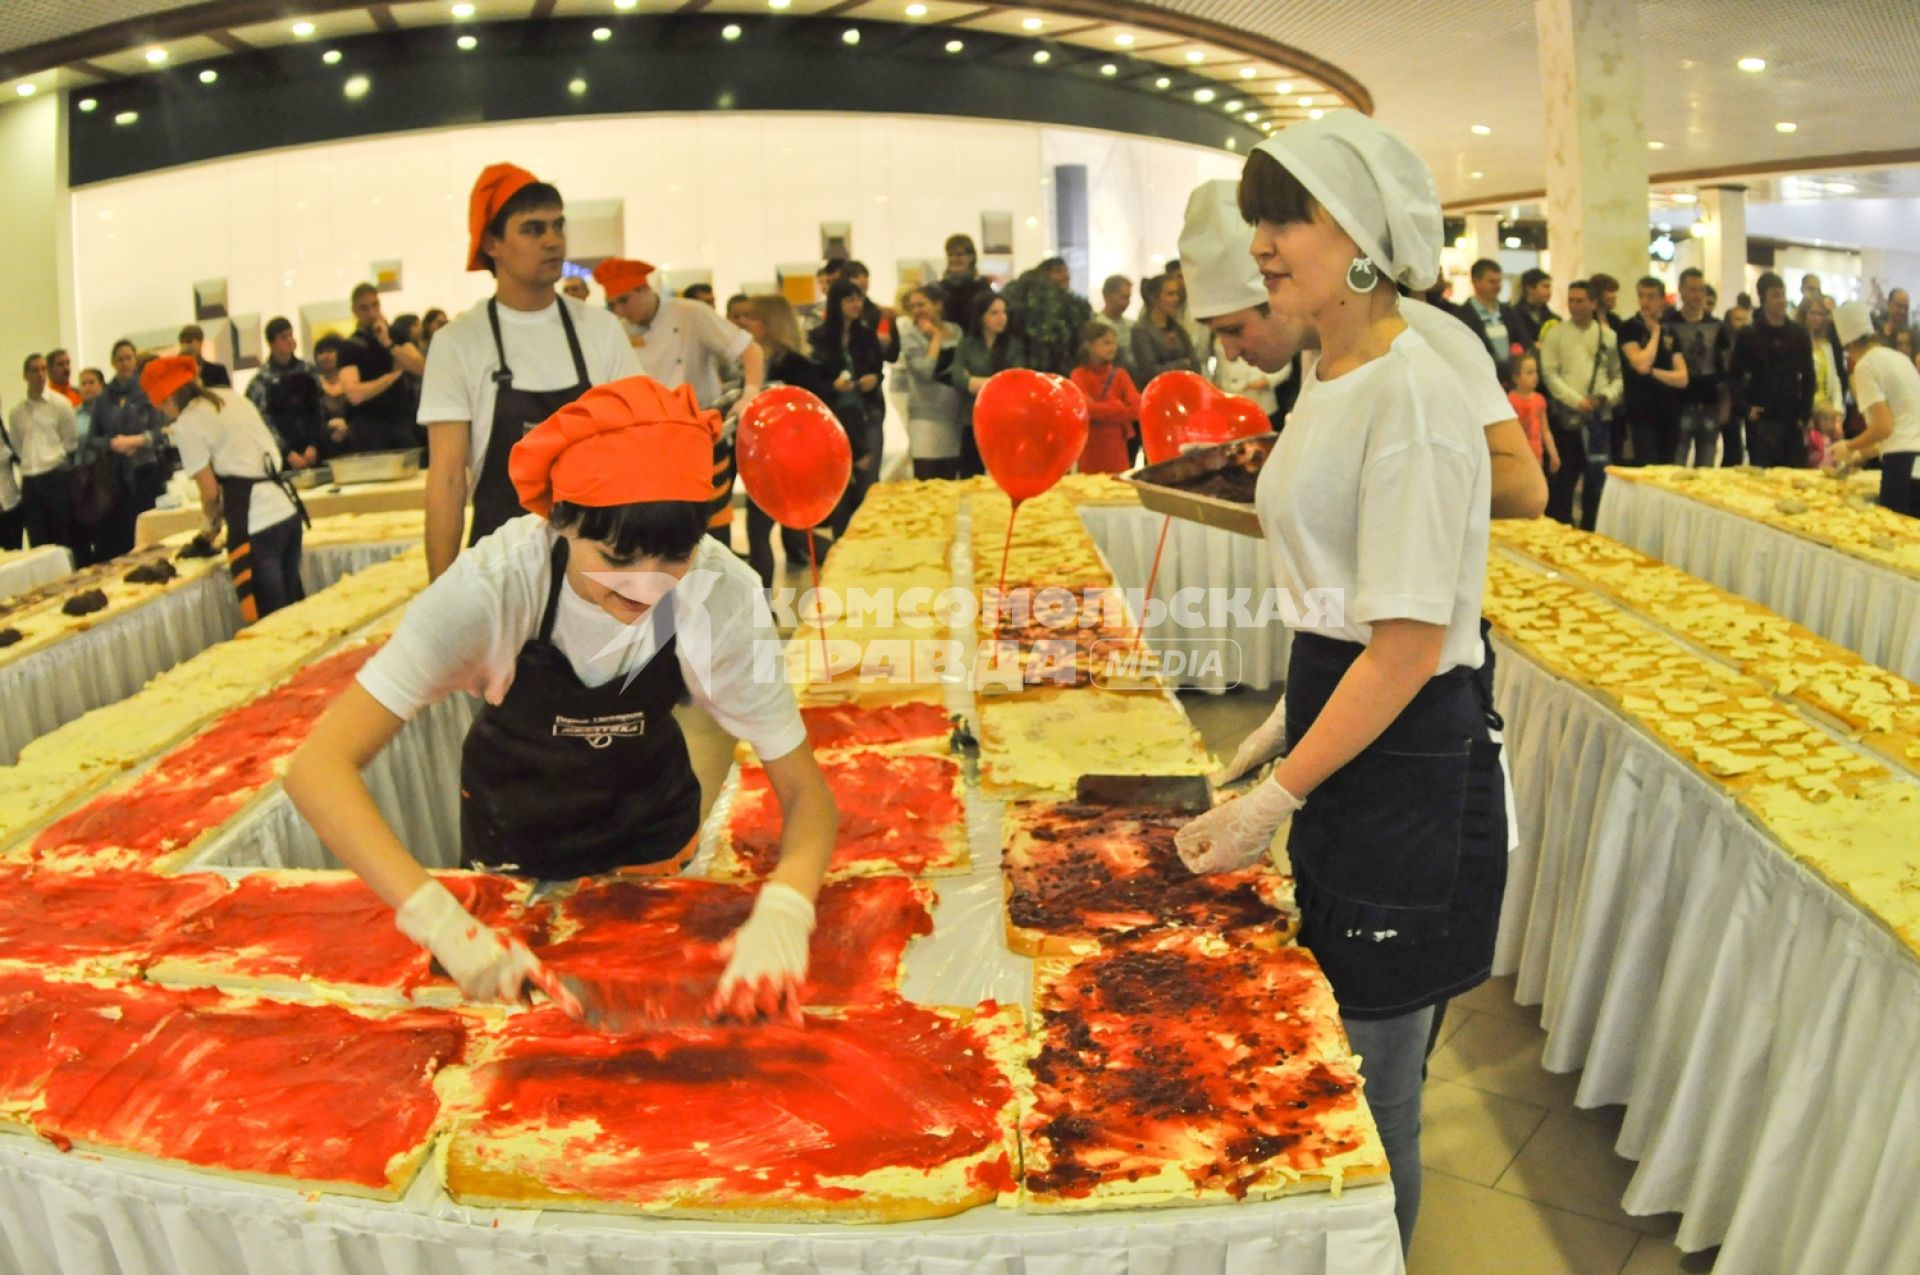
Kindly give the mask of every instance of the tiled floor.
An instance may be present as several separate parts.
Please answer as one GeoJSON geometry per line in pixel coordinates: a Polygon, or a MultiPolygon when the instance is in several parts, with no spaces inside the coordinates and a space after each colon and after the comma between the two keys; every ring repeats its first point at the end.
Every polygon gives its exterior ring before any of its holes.
{"type": "MultiPolygon", "coordinates": [[[[1623,1109],[1579,1110],[1572,1105],[1578,1077],[1549,1074],[1539,1064],[1545,1037],[1536,1009],[1516,1005],[1511,978],[1492,980],[1451,1005],[1431,1064],[1423,1112],[1422,1162],[1425,1168],[1422,1209],[1409,1264],[1409,1275],[1649,1275],[1712,1270],[1712,1253],[1684,1255],[1672,1244],[1678,1216],[1633,1217],[1618,1207],[1634,1165],[1612,1151],[1623,1109]]],[[[1183,696],[1191,717],[1211,748],[1224,759],[1273,706],[1273,696],[1244,691],[1221,696],[1183,696]]]]}

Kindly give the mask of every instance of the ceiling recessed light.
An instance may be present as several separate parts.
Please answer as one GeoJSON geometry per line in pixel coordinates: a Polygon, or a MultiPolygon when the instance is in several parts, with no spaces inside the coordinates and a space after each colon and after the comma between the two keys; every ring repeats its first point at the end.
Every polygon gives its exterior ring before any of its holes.
{"type": "Polygon", "coordinates": [[[1116,46],[1125,48],[1132,47],[1135,42],[1135,36],[1127,32],[1122,32],[1116,34],[1113,38],[1116,46]]]}
{"type": "Polygon", "coordinates": [[[216,82],[218,78],[218,72],[211,68],[200,70],[197,77],[200,83],[205,84],[212,84],[216,82]]]}
{"type": "Polygon", "coordinates": [[[1698,199],[1698,195],[1691,192],[1677,192],[1671,196],[1674,202],[1685,205],[1697,203],[1698,199]]]}
{"type": "Polygon", "coordinates": [[[1797,124],[1789,121],[1783,121],[1775,124],[1776,131],[1783,134],[1790,134],[1797,131],[1797,124]]]}
{"type": "Polygon", "coordinates": [[[451,15],[457,19],[464,19],[472,17],[475,11],[475,6],[471,3],[456,3],[451,6],[451,15]]]}
{"type": "Polygon", "coordinates": [[[1238,112],[1243,108],[1244,104],[1240,99],[1231,99],[1225,103],[1223,109],[1229,112],[1238,112]]]}
{"type": "Polygon", "coordinates": [[[117,113],[114,118],[115,125],[126,126],[131,125],[137,122],[139,118],[138,111],[128,110],[117,113]]]}
{"type": "Polygon", "coordinates": [[[1663,141],[1653,140],[1649,140],[1647,143],[1647,149],[1654,151],[1664,150],[1666,145],[1663,141]]]}
{"type": "Polygon", "coordinates": [[[1259,119],[1259,115],[1257,111],[1250,110],[1244,113],[1243,118],[1249,123],[1256,123],[1259,119]]]}
{"type": "Polygon", "coordinates": [[[1298,106],[1305,108],[1311,108],[1314,104],[1314,99],[1310,96],[1302,96],[1298,98],[1298,106]]]}
{"type": "Polygon", "coordinates": [[[1172,82],[1170,78],[1165,76],[1160,76],[1154,82],[1154,87],[1158,90],[1165,90],[1171,87],[1172,82]]]}
{"type": "Polygon", "coordinates": [[[303,20],[292,23],[291,32],[295,37],[303,39],[312,36],[315,32],[315,25],[310,21],[303,20]]]}
{"type": "Polygon", "coordinates": [[[790,7],[791,0],[768,0],[768,4],[769,8],[777,11],[786,9],[790,7]]]}
{"type": "Polygon", "coordinates": [[[1263,132],[1270,134],[1274,132],[1275,126],[1271,121],[1265,121],[1260,126],[1263,132]]]}
{"type": "Polygon", "coordinates": [[[1469,173],[1470,180],[1479,180],[1484,177],[1484,173],[1479,170],[1474,170],[1469,173]]]}
{"type": "Polygon", "coordinates": [[[1205,61],[1206,54],[1202,51],[1194,50],[1188,52],[1185,56],[1186,61],[1190,64],[1199,64],[1205,61]]]}
{"type": "Polygon", "coordinates": [[[1041,30],[1044,24],[1042,19],[1035,17],[1026,17],[1021,22],[1021,26],[1023,30],[1031,32],[1041,30]]]}
{"type": "Polygon", "coordinates": [[[1116,64],[1110,63],[1106,63],[1099,66],[1100,74],[1107,77],[1112,77],[1117,76],[1119,68],[1116,64]]]}
{"type": "Polygon", "coordinates": [[[738,24],[730,23],[722,27],[721,34],[724,41],[736,41],[742,36],[742,29],[738,24]]]}
{"type": "Polygon", "coordinates": [[[1274,87],[1274,92],[1283,96],[1292,94],[1293,86],[1291,82],[1284,81],[1277,83],[1274,87]]]}
{"type": "Polygon", "coordinates": [[[612,30],[607,27],[596,27],[591,33],[592,39],[597,42],[604,42],[610,40],[613,34],[612,30]]]}
{"type": "Polygon", "coordinates": [[[471,35],[463,35],[457,38],[456,43],[457,47],[463,51],[470,51],[477,47],[477,38],[471,35]]]}
{"type": "Polygon", "coordinates": [[[98,104],[97,99],[89,97],[80,100],[77,105],[79,110],[84,113],[91,113],[97,109],[98,104]]]}
{"type": "Polygon", "coordinates": [[[1840,182],[1833,182],[1828,184],[1826,188],[1828,193],[1838,195],[1852,195],[1858,193],[1858,187],[1852,183],[1840,182]]]}
{"type": "Polygon", "coordinates": [[[1517,249],[1521,247],[1522,243],[1521,239],[1517,236],[1508,235],[1504,238],[1503,242],[1505,247],[1509,249],[1517,249]]]}
{"type": "Polygon", "coordinates": [[[1199,88],[1193,94],[1194,101],[1204,104],[1213,102],[1217,94],[1210,88],[1199,88]]]}
{"type": "Polygon", "coordinates": [[[1244,79],[1251,79],[1256,78],[1257,73],[1256,68],[1250,66],[1242,68],[1239,72],[1239,78],[1244,79]]]}
{"type": "Polygon", "coordinates": [[[1232,137],[1228,137],[1225,142],[1226,148],[1230,150],[1237,150],[1237,139],[1232,137]]]}
{"type": "Polygon", "coordinates": [[[1474,124],[1470,126],[1470,132],[1478,136],[1487,136],[1491,134],[1492,130],[1489,126],[1482,124],[1474,124]]]}
{"type": "Polygon", "coordinates": [[[614,6],[616,10],[625,11],[630,11],[636,7],[638,0],[614,0],[614,6]]]}
{"type": "Polygon", "coordinates": [[[145,54],[145,60],[151,65],[162,65],[168,60],[168,52],[163,48],[155,47],[147,50],[145,54]]]}
{"type": "Polygon", "coordinates": [[[1051,61],[1051,53],[1047,50],[1043,49],[1037,51],[1031,56],[1035,64],[1044,65],[1051,61]]]}
{"type": "Polygon", "coordinates": [[[1312,120],[1318,120],[1324,117],[1325,111],[1317,108],[1309,111],[1307,116],[1312,120]]]}
{"type": "Polygon", "coordinates": [[[858,28],[848,28],[841,33],[841,41],[848,46],[856,46],[860,43],[861,35],[858,28]]]}
{"type": "Polygon", "coordinates": [[[588,82],[583,78],[573,78],[567,85],[569,93],[575,96],[580,96],[585,94],[588,88],[588,82]]]}
{"type": "Polygon", "coordinates": [[[29,82],[19,84],[16,88],[17,95],[24,98],[33,96],[37,91],[37,86],[29,82]]]}
{"type": "Polygon", "coordinates": [[[958,39],[952,39],[947,41],[944,47],[947,54],[957,54],[963,51],[964,47],[964,42],[958,39]]]}
{"type": "Polygon", "coordinates": [[[905,12],[906,16],[913,18],[925,17],[928,11],[926,5],[917,3],[906,5],[905,12]]]}
{"type": "Polygon", "coordinates": [[[1739,70],[1749,73],[1758,73],[1764,71],[1768,64],[1764,58],[1753,56],[1739,58],[1736,64],[1739,70]]]}
{"type": "Polygon", "coordinates": [[[357,99],[366,95],[370,88],[370,81],[366,75],[356,75],[349,78],[343,85],[343,92],[348,98],[357,99]]]}

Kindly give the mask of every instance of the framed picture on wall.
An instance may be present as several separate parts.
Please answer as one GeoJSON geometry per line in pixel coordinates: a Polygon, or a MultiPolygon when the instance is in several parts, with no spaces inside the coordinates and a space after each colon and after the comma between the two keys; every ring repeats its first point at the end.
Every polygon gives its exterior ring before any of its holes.
{"type": "Polygon", "coordinates": [[[401,259],[382,259],[371,261],[370,268],[371,281],[377,290],[384,293],[398,291],[402,286],[403,264],[401,259]]]}
{"type": "Polygon", "coordinates": [[[569,258],[589,266],[607,258],[626,255],[624,240],[624,200],[616,199],[569,200],[566,207],[569,258]]]}
{"type": "Polygon", "coordinates": [[[816,262],[787,262],[776,265],[780,292],[792,305],[799,306],[808,305],[820,299],[815,278],[816,262]]]}
{"type": "Polygon", "coordinates": [[[1013,215],[1009,212],[981,212],[981,235],[979,250],[982,257],[992,256],[1011,257],[1014,250],[1013,237],[1013,215]]]}
{"type": "Polygon", "coordinates": [[[310,354],[315,344],[323,337],[330,334],[350,338],[357,327],[357,322],[348,303],[337,299],[302,305],[299,311],[301,334],[300,347],[310,354]]]}
{"type": "Polygon", "coordinates": [[[198,322],[227,317],[228,310],[227,281],[224,277],[197,281],[193,285],[194,318],[198,322]]]}
{"type": "Polygon", "coordinates": [[[896,259],[896,272],[899,288],[903,290],[920,286],[939,279],[944,269],[929,259],[918,258],[916,259],[896,259]]]}
{"type": "Polygon", "coordinates": [[[847,222],[821,222],[820,227],[821,260],[847,259],[852,258],[851,224],[847,222]]]}
{"type": "Polygon", "coordinates": [[[231,366],[234,371],[255,369],[263,363],[265,344],[263,333],[263,321],[258,313],[235,317],[231,322],[233,360],[231,366]]]}

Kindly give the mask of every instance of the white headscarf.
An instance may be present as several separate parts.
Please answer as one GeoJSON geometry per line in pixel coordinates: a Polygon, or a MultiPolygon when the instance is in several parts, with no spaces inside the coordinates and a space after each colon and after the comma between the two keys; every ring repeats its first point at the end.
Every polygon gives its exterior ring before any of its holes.
{"type": "Polygon", "coordinates": [[[1327,112],[1321,119],[1292,124],[1255,146],[1282,164],[1308,191],[1386,277],[1421,292],[1431,286],[1439,276],[1443,225],[1436,185],[1429,167],[1404,141],[1364,114],[1346,109],[1327,112]]]}
{"type": "Polygon", "coordinates": [[[1250,252],[1253,229],[1239,212],[1236,180],[1218,179],[1201,183],[1189,196],[1178,247],[1192,315],[1202,320],[1263,305],[1268,299],[1266,285],[1250,252]]]}

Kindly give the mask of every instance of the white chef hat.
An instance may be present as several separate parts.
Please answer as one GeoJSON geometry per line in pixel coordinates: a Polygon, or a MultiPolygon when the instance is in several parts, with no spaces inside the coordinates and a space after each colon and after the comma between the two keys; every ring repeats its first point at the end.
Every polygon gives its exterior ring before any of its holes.
{"type": "Polygon", "coordinates": [[[1843,347],[1849,346],[1873,333],[1873,326],[1870,311],[1864,302],[1853,300],[1839,305],[1834,314],[1834,328],[1843,347]]]}
{"type": "Polygon", "coordinates": [[[1218,179],[1201,183],[1189,196],[1178,246],[1191,314],[1198,319],[1212,318],[1265,304],[1268,298],[1266,286],[1250,251],[1253,228],[1239,213],[1236,180],[1218,179]]]}
{"type": "Polygon", "coordinates": [[[1435,181],[1428,166],[1403,140],[1363,113],[1346,109],[1327,112],[1322,118],[1293,124],[1259,143],[1254,149],[1268,153],[1291,173],[1386,276],[1419,292],[1429,288],[1439,276],[1443,223],[1435,181]]]}

